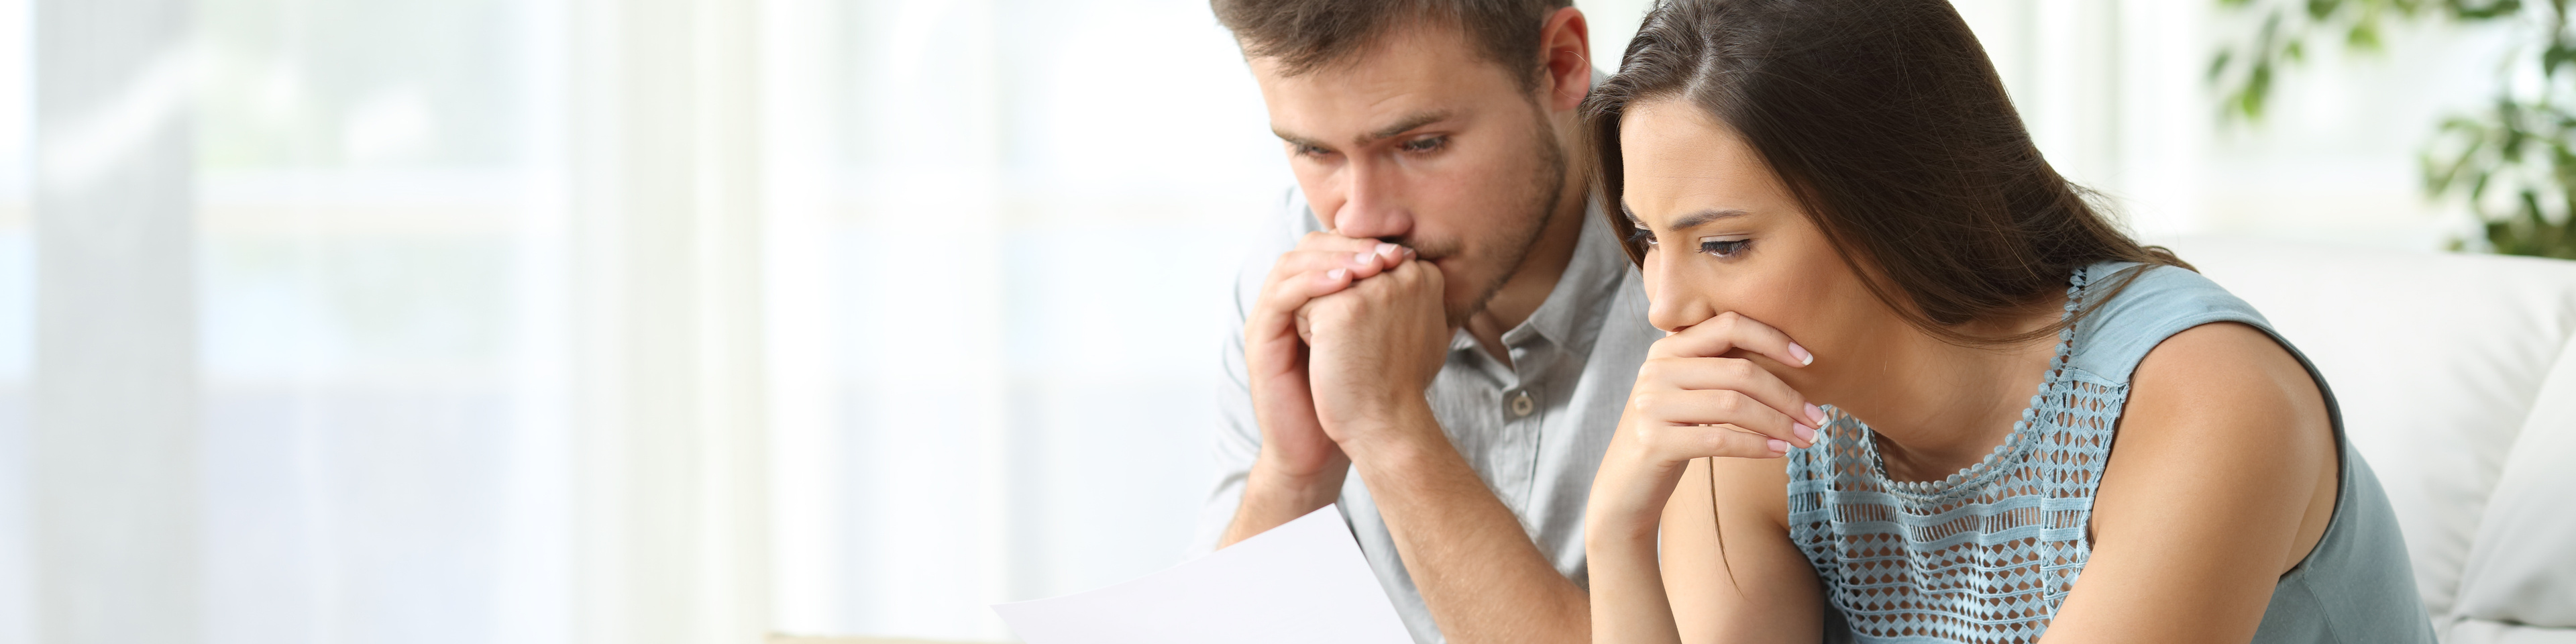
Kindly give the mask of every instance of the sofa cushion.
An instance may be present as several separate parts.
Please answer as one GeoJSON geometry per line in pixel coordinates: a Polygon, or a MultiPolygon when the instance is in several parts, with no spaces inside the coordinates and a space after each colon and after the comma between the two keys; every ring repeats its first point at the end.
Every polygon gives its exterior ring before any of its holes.
{"type": "Polygon", "coordinates": [[[2456,612],[2457,617],[2520,625],[2569,629],[2563,635],[2576,643],[2576,504],[2569,500],[2576,497],[2576,358],[2576,344],[2562,350],[2557,367],[2545,382],[2538,400],[2509,455],[2463,568],[2456,612]]]}

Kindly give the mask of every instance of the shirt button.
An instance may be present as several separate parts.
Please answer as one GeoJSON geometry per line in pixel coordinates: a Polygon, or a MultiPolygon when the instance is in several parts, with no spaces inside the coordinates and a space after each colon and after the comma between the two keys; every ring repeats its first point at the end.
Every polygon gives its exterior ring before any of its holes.
{"type": "Polygon", "coordinates": [[[1509,411],[1514,418],[1526,417],[1534,411],[1535,403],[1527,391],[1515,391],[1509,399],[1509,411]]]}

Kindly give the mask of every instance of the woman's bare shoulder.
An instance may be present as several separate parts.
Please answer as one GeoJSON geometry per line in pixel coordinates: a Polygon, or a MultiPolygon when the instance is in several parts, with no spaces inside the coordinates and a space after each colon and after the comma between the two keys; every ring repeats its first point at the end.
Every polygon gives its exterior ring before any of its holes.
{"type": "Polygon", "coordinates": [[[2113,461],[2174,461],[2165,465],[2197,469],[2258,465],[2279,466],[2333,459],[2333,439],[2321,389],[2297,358],[2267,333],[2242,323],[2222,322],[2197,326],[2174,334],[2150,350],[2131,375],[2126,407],[2121,411],[2113,461]]]}
{"type": "Polygon", "coordinates": [[[2295,357],[2263,331],[2233,322],[2202,325],[2175,334],[2150,351],[2134,372],[2109,459],[2096,492],[2091,520],[2092,556],[2049,633],[2079,640],[2200,641],[2239,640],[2252,635],[2280,572],[2310,549],[2330,512],[2337,450],[2321,390],[2295,357]],[[2201,615],[2197,620],[2172,620],[2173,615],[2201,615]]]}

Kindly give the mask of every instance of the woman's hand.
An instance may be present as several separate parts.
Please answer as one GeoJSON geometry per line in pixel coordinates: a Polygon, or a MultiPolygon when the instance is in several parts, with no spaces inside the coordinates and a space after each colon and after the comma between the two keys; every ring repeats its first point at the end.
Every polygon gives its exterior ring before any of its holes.
{"type": "Polygon", "coordinates": [[[1756,355],[1792,369],[1812,363],[1813,355],[1771,326],[1728,312],[1660,339],[1650,349],[1592,489],[1587,521],[1596,533],[1651,533],[1687,461],[1700,457],[1776,458],[1792,447],[1810,445],[1825,413],[1751,357],[1756,355]]]}
{"type": "MultiPolygon", "coordinates": [[[[1824,413],[1755,360],[1759,357],[1792,369],[1810,364],[1814,356],[1775,328],[1729,312],[1674,333],[1652,345],[1593,485],[1587,512],[1587,554],[1592,584],[1593,642],[1682,642],[1672,598],[1689,598],[1700,642],[1715,632],[1721,641],[1816,641],[1813,576],[1784,533],[1741,527],[1724,529],[1735,538],[1733,551],[1699,552],[1720,545],[1715,467],[1710,468],[1706,515],[1683,510],[1679,515],[1706,517],[1707,524],[1659,536],[1659,526],[1689,461],[1701,457],[1776,458],[1790,447],[1810,445],[1824,413]],[[1678,570],[1664,570],[1659,547],[1683,549],[1673,554],[1678,570]],[[1668,575],[1679,575],[1670,594],[1664,584],[1668,575]],[[1713,572],[1727,575],[1723,593],[1713,572]]],[[[1785,502],[1780,489],[1772,488],[1768,498],[1785,502]]]]}

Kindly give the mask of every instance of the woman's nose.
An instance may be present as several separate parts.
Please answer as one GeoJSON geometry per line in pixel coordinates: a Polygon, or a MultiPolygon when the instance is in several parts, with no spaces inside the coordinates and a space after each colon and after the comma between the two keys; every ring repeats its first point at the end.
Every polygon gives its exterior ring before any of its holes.
{"type": "Polygon", "coordinates": [[[1669,332],[1678,332],[1715,315],[1698,280],[1668,265],[1667,254],[1650,250],[1641,266],[1643,282],[1649,298],[1649,323],[1659,329],[1669,332]]]}

